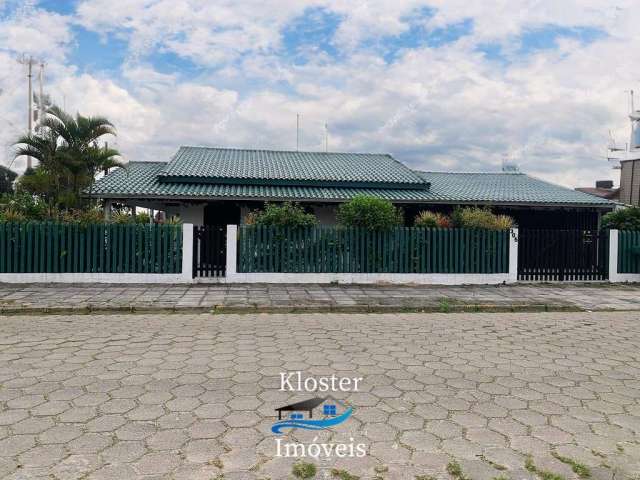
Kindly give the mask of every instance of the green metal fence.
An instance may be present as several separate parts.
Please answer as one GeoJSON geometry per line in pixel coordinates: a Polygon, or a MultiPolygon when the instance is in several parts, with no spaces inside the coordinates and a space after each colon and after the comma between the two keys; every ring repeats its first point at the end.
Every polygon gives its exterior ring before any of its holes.
{"type": "Polygon", "coordinates": [[[43,223],[0,223],[0,273],[180,273],[182,269],[182,225],[137,225],[97,224],[87,225],[43,223]]]}
{"type": "Polygon", "coordinates": [[[619,231],[618,236],[618,267],[617,269],[618,273],[640,273],[640,231],[619,231]]]}
{"type": "Polygon", "coordinates": [[[299,228],[288,228],[257,226],[241,226],[239,230],[239,247],[238,264],[239,272],[326,273],[507,273],[509,269],[509,231],[450,229],[398,228],[387,231],[372,231],[363,229],[322,226],[299,228]]]}

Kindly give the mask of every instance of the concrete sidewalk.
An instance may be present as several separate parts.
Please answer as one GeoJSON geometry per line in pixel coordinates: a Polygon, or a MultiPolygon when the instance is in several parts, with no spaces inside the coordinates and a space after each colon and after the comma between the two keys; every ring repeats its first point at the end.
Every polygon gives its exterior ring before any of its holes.
{"type": "Polygon", "coordinates": [[[60,313],[117,312],[168,312],[172,311],[193,312],[312,312],[323,311],[346,312],[392,312],[413,311],[442,312],[465,311],[521,311],[582,310],[587,311],[640,310],[640,284],[589,284],[502,285],[498,286],[393,286],[349,285],[271,285],[261,284],[239,285],[202,284],[194,285],[50,285],[34,284],[28,285],[0,284],[0,314],[24,313],[60,313]]]}

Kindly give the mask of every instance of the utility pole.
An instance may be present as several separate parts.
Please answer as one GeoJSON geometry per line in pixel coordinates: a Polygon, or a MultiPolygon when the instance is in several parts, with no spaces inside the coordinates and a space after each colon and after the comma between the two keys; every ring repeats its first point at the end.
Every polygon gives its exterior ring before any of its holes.
{"type": "Polygon", "coordinates": [[[325,128],[325,153],[328,153],[329,145],[329,136],[328,125],[326,122],[324,126],[325,128]]]}
{"type": "MultiPolygon", "coordinates": [[[[24,57],[18,61],[22,64],[27,64],[28,94],[28,134],[31,135],[33,131],[33,90],[32,86],[33,68],[35,61],[32,56],[24,57]]],[[[27,155],[27,169],[32,168],[32,158],[27,155]]]]}
{"type": "Polygon", "coordinates": [[[45,120],[44,93],[43,87],[44,77],[44,69],[45,65],[44,62],[40,62],[39,83],[39,100],[38,129],[40,131],[42,131],[43,124],[45,120]]]}

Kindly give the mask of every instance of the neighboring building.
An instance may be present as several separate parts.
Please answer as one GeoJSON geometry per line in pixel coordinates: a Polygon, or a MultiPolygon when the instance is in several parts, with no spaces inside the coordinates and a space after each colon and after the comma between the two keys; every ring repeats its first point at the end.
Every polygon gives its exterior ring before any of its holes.
{"type": "Polygon", "coordinates": [[[620,161],[620,178],[619,201],[624,204],[637,206],[640,205],[640,158],[636,159],[628,159],[620,161]]]}
{"type": "Polygon", "coordinates": [[[576,188],[575,190],[602,198],[608,199],[614,201],[619,201],[620,195],[620,188],[614,188],[614,184],[612,180],[600,180],[595,182],[595,187],[584,187],[576,188]]]}
{"type": "Polygon", "coordinates": [[[108,208],[113,202],[163,211],[168,215],[180,215],[183,221],[196,224],[240,224],[251,210],[262,207],[265,202],[295,201],[304,205],[325,224],[335,223],[337,206],[359,194],[384,198],[405,209],[407,225],[420,210],[450,211],[457,205],[488,205],[497,212],[512,215],[521,227],[574,228],[596,228],[601,215],[615,208],[616,204],[609,200],[559,186],[516,172],[492,173],[459,173],[414,171],[387,154],[308,152],[230,149],[201,147],[181,147],[169,162],[130,162],[126,167],[117,169],[96,182],[90,195],[104,200],[108,208]]]}

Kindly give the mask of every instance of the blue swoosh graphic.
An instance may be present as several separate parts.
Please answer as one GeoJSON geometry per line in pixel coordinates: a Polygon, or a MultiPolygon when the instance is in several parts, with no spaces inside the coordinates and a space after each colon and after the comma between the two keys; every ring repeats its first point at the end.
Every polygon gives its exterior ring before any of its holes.
{"type": "Polygon", "coordinates": [[[310,430],[322,430],[342,423],[350,417],[353,409],[350,406],[344,413],[339,416],[318,420],[293,420],[289,419],[277,422],[271,426],[272,433],[281,434],[281,430],[284,428],[300,428],[310,430]]]}

